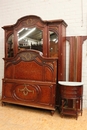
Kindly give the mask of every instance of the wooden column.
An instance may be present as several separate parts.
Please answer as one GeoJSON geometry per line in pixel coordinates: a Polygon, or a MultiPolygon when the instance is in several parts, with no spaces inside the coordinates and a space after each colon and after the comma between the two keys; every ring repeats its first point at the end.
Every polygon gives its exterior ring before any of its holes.
{"type": "Polygon", "coordinates": [[[69,54],[69,81],[75,81],[76,77],[76,37],[75,36],[71,36],[66,38],[69,42],[70,47],[69,54]]]}
{"type": "Polygon", "coordinates": [[[77,39],[76,52],[76,81],[80,82],[82,78],[82,51],[83,37],[82,36],[78,36],[77,39]]]}

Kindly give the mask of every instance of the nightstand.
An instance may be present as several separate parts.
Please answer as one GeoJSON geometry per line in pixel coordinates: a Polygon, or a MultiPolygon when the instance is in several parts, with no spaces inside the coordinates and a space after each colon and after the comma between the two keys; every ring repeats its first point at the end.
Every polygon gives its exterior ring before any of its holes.
{"type": "Polygon", "coordinates": [[[82,111],[83,97],[82,99],[83,95],[83,83],[81,82],[72,82],[60,81],[58,82],[60,89],[60,95],[61,109],[61,113],[62,117],[64,115],[71,115],[76,117],[77,120],[77,118],[79,113],[81,113],[82,116],[82,111]],[[72,107],[69,106],[70,100],[72,103],[72,107]]]}

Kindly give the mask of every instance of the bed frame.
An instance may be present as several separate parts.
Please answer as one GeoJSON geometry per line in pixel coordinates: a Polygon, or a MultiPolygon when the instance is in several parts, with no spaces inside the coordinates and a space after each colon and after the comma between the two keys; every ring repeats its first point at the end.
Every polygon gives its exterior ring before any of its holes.
{"type": "Polygon", "coordinates": [[[51,58],[43,57],[41,52],[34,50],[28,49],[30,50],[22,51],[21,51],[18,53],[12,58],[4,58],[5,65],[4,68],[4,78],[2,79],[3,83],[2,90],[2,104],[8,103],[17,104],[33,107],[47,109],[47,110],[51,110],[52,115],[53,114],[56,108],[56,101],[57,101],[56,97],[57,83],[57,69],[58,59],[56,58],[51,58]]]}

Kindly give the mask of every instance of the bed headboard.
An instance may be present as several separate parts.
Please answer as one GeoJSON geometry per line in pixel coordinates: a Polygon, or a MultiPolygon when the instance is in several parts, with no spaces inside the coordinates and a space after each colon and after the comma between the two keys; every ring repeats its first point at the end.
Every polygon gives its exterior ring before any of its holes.
{"type": "Polygon", "coordinates": [[[4,59],[5,63],[5,73],[4,77],[10,79],[19,79],[17,80],[21,79],[24,80],[43,81],[56,82],[57,80],[57,63],[58,59],[56,58],[49,58],[43,57],[41,52],[33,50],[28,50],[26,51],[20,51],[14,58],[8,59],[4,59]]]}

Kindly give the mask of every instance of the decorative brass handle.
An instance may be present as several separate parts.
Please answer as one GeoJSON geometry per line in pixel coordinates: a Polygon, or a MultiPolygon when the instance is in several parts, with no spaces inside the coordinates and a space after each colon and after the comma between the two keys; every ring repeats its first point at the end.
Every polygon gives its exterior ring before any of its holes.
{"type": "Polygon", "coordinates": [[[28,93],[32,92],[34,95],[34,90],[31,90],[26,87],[30,85],[28,85],[24,84],[24,88],[23,89],[19,89],[22,93],[23,91],[24,96],[28,95],[28,93]]]}

